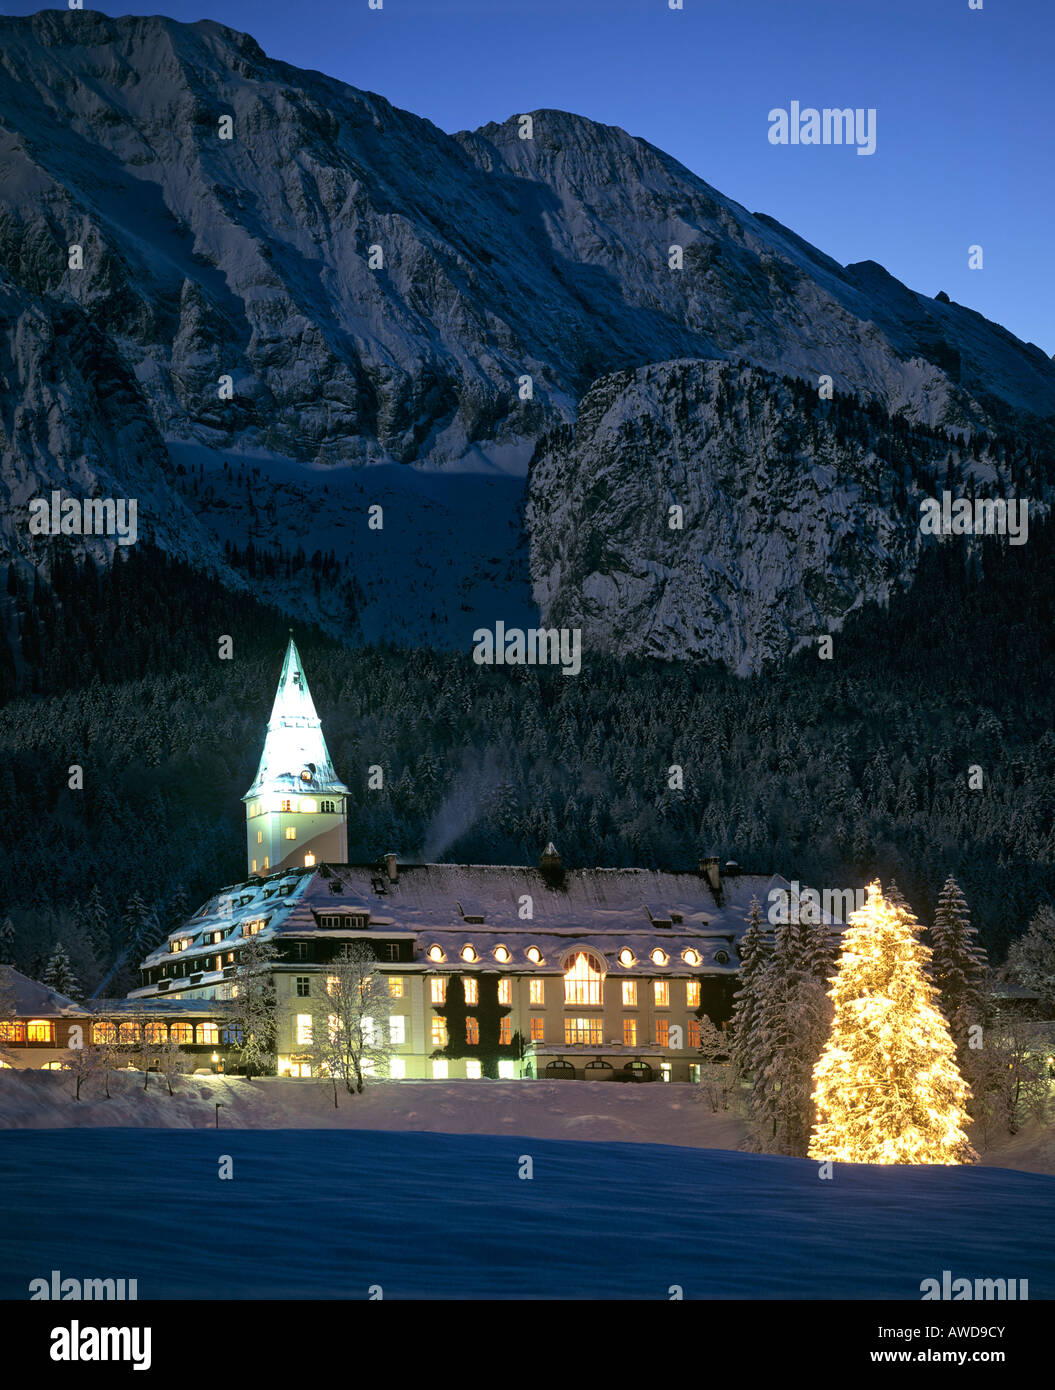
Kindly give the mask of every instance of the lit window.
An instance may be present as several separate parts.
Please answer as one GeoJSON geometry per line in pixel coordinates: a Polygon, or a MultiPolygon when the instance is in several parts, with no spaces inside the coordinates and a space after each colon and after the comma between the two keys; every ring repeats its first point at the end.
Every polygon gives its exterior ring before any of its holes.
{"type": "Polygon", "coordinates": [[[565,975],[565,1004],[598,1005],[602,1004],[603,968],[600,961],[594,955],[584,952],[579,952],[565,975]]]}
{"type": "Polygon", "coordinates": [[[290,812],[292,808],[292,804],[291,799],[282,799],[280,806],[280,810],[284,812],[290,812]]]}
{"type": "Polygon", "coordinates": [[[444,1059],[434,1059],[432,1063],[432,1073],[433,1079],[440,1079],[444,1080],[448,1079],[448,1062],[444,1059]]]}
{"type": "Polygon", "coordinates": [[[404,998],[404,977],[388,976],[388,988],[390,997],[395,998],[404,998]]]}
{"type": "Polygon", "coordinates": [[[390,1042],[394,1044],[403,1044],[405,1041],[405,1018],[402,1016],[390,1016],[389,1021],[389,1026],[390,1042]]]}
{"type": "Polygon", "coordinates": [[[544,1018],[533,1015],[530,1020],[530,1040],[539,1042],[544,1041],[544,1018]]]}
{"type": "Polygon", "coordinates": [[[510,1044],[512,1041],[512,1021],[510,1017],[506,1016],[499,1020],[499,1044],[510,1044]]]}
{"type": "Polygon", "coordinates": [[[654,981],[654,1002],[657,1007],[669,1007],[669,981],[663,980],[661,981],[654,981]]]}
{"type": "Polygon", "coordinates": [[[54,1042],[52,1021],[43,1020],[30,1020],[27,1025],[27,1042],[54,1042]]]}
{"type": "Polygon", "coordinates": [[[632,1047],[636,1047],[637,1043],[637,1022],[635,1018],[624,1018],[623,1023],[623,1042],[625,1046],[632,1047]]]}
{"type": "Polygon", "coordinates": [[[500,1059],[498,1062],[498,1075],[499,1079],[515,1079],[515,1065],[513,1059],[500,1059]]]}
{"type": "Polygon", "coordinates": [[[444,953],[439,945],[433,945],[429,950],[428,954],[430,959],[437,962],[442,961],[444,957],[444,953]]]}
{"type": "Polygon", "coordinates": [[[445,1019],[437,1015],[433,1015],[431,1022],[431,1044],[435,1047],[445,1047],[447,1044],[447,1029],[445,1019]]]}
{"type": "Polygon", "coordinates": [[[667,1062],[661,1062],[660,1068],[661,1072],[661,1081],[668,1083],[672,1080],[672,1070],[671,1063],[667,1062]]]}
{"type": "Polygon", "coordinates": [[[296,829],[293,827],[287,827],[285,831],[285,838],[290,841],[296,840],[296,829]]]}
{"type": "Polygon", "coordinates": [[[664,1047],[669,1045],[669,1019],[665,1018],[658,1018],[655,1020],[656,1040],[656,1044],[664,1047]]]}
{"type": "Polygon", "coordinates": [[[315,813],[317,809],[317,805],[314,799],[308,798],[300,798],[298,805],[300,813],[315,813]]]}
{"type": "Polygon", "coordinates": [[[545,1002],[544,997],[544,979],[532,979],[529,983],[529,1001],[531,1005],[536,1005],[543,1006],[545,1002]]]}
{"type": "Polygon", "coordinates": [[[539,963],[541,960],[541,951],[535,946],[531,946],[527,949],[526,954],[527,958],[533,963],[539,963]]]}
{"type": "Polygon", "coordinates": [[[161,1022],[149,1022],[144,1027],[145,1040],[149,1043],[157,1045],[164,1044],[167,1038],[167,1027],[165,1023],[161,1022]]]}
{"type": "Polygon", "coordinates": [[[296,996],[301,998],[310,996],[310,977],[297,977],[295,987],[296,996]]]}
{"type": "Polygon", "coordinates": [[[512,980],[508,978],[501,978],[498,984],[498,1002],[502,1005],[512,1005],[512,980]]]}
{"type": "Polygon", "coordinates": [[[475,1017],[468,1017],[466,1020],[466,1043],[469,1045],[477,1045],[479,1042],[479,1020],[475,1017]]]}
{"type": "Polygon", "coordinates": [[[480,1079],[482,1075],[482,1065],[480,1061],[475,1059],[468,1059],[465,1064],[465,1071],[466,1079],[480,1079]]]}
{"type": "Polygon", "coordinates": [[[683,953],[683,958],[689,965],[696,966],[700,964],[701,958],[698,952],[692,948],[688,948],[683,953]]]}
{"type": "Polygon", "coordinates": [[[478,980],[474,977],[462,977],[462,981],[464,990],[465,1004],[474,1006],[478,1004],[478,980]]]}
{"type": "Polygon", "coordinates": [[[406,1074],[406,1060],[402,1057],[392,1057],[389,1062],[389,1075],[391,1079],[404,1079],[406,1074]]]}
{"type": "Polygon", "coordinates": [[[139,1037],[139,1028],[137,1024],[130,1022],[123,1022],[119,1024],[118,1037],[118,1042],[124,1044],[131,1044],[137,1042],[139,1037]]]}
{"type": "Polygon", "coordinates": [[[508,962],[510,958],[510,953],[505,946],[500,945],[495,948],[494,953],[495,959],[502,963],[508,962]]]}
{"type": "Polygon", "coordinates": [[[13,1043],[21,1043],[25,1041],[25,1026],[22,1022],[8,1021],[0,1023],[0,1042],[13,1043]]]}
{"type": "Polygon", "coordinates": [[[467,944],[462,950],[461,955],[462,959],[468,962],[476,961],[477,957],[477,953],[471,944],[467,944]]]}
{"type": "Polygon", "coordinates": [[[686,985],[686,1007],[693,1008],[699,1007],[700,1001],[700,981],[689,981],[686,985]]]}
{"type": "Polygon", "coordinates": [[[310,850],[304,854],[304,867],[314,867],[316,860],[315,856],[310,850]]]}
{"type": "Polygon", "coordinates": [[[170,1028],[170,1040],[180,1045],[191,1044],[193,1041],[193,1025],[189,1023],[185,1023],[173,1022],[170,1028]]]}
{"type": "Polygon", "coordinates": [[[600,1045],[603,1041],[603,1022],[601,1018],[565,1018],[565,1045],[581,1044],[600,1045]]]}
{"type": "Polygon", "coordinates": [[[620,950],[618,958],[621,965],[625,967],[630,967],[634,962],[634,956],[632,951],[625,947],[620,950]]]}
{"type": "Polygon", "coordinates": [[[257,920],[249,921],[243,924],[243,936],[252,936],[257,934],[263,929],[264,921],[258,918],[257,920]]]}
{"type": "Polygon", "coordinates": [[[446,977],[435,976],[430,978],[430,1003],[435,1004],[441,1005],[445,1003],[446,987],[446,977]]]}
{"type": "Polygon", "coordinates": [[[201,1045],[218,1045],[219,1041],[219,1027],[217,1023],[213,1022],[206,1022],[198,1024],[198,1040],[201,1045]]]}
{"type": "MultiPolygon", "coordinates": [[[[262,831],[257,831],[257,842],[258,844],[262,843],[262,831]]],[[[253,866],[255,870],[256,865],[254,860],[254,864],[253,866]]]]}
{"type": "Polygon", "coordinates": [[[252,872],[256,873],[258,866],[257,860],[253,859],[252,862],[252,872]]]}
{"type": "Polygon", "coordinates": [[[696,1048],[700,1047],[700,1021],[696,1019],[688,1020],[687,1034],[688,1042],[688,1046],[696,1048]]]}
{"type": "Polygon", "coordinates": [[[622,1005],[625,1007],[636,1007],[638,1000],[636,980],[624,980],[621,982],[622,990],[622,1005]]]}
{"type": "Polygon", "coordinates": [[[263,862],[263,867],[266,872],[269,867],[269,859],[266,855],[263,862]]]}
{"type": "Polygon", "coordinates": [[[301,1046],[309,1046],[312,1042],[312,1018],[310,1014],[297,1014],[296,1019],[296,1045],[301,1046]]]}
{"type": "Polygon", "coordinates": [[[97,1044],[103,1044],[116,1042],[117,1037],[117,1032],[116,1025],[111,1022],[98,1022],[93,1025],[93,1041],[97,1044]]]}
{"type": "Polygon", "coordinates": [[[654,964],[661,966],[665,966],[668,962],[668,957],[663,950],[657,947],[651,953],[651,959],[654,964]]]}

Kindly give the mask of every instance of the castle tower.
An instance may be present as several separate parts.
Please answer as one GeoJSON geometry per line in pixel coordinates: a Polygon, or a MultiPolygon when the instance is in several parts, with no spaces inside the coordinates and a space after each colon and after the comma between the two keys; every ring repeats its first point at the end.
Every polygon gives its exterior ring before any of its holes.
{"type": "Polygon", "coordinates": [[[300,656],[291,634],[285,656],[257,774],[244,798],[247,820],[247,856],[249,872],[262,874],[318,862],[347,863],[347,787],[337,778],[308,686],[300,656]]]}

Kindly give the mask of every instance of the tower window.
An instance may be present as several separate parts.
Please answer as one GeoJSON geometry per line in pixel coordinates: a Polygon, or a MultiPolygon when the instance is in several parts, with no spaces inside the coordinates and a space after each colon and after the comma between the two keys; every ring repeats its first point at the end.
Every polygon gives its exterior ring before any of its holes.
{"type": "MultiPolygon", "coordinates": [[[[262,831],[257,831],[257,842],[258,844],[262,843],[262,831]]],[[[255,860],[253,866],[255,870],[256,865],[255,860]]]]}
{"type": "Polygon", "coordinates": [[[292,803],[291,799],[282,799],[280,806],[280,810],[284,812],[290,812],[292,809],[292,803]]]}
{"type": "Polygon", "coordinates": [[[321,809],[323,813],[335,813],[335,803],[332,801],[328,801],[324,800],[321,804],[321,809]]]}
{"type": "Polygon", "coordinates": [[[296,840],[296,829],[293,827],[287,827],[285,831],[285,838],[288,840],[296,840]]]}
{"type": "Polygon", "coordinates": [[[296,997],[309,997],[310,993],[310,977],[297,977],[296,982],[296,997]]]}

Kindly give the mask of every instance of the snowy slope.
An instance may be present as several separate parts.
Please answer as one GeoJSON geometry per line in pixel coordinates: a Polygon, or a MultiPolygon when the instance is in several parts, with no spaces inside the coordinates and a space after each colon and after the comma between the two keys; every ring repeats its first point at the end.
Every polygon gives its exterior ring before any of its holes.
{"type": "Polygon", "coordinates": [[[584,1143],[505,1137],[300,1131],[187,1132],[98,1130],[0,1134],[0,1297],[25,1299],[30,1280],[58,1268],[65,1276],[136,1277],[140,1299],[367,1298],[370,1286],[380,1284],[385,1298],[592,1298],[665,1300],[676,1283],[687,1299],[920,1299],[920,1282],[950,1269],[956,1276],[1028,1279],[1030,1301],[1055,1296],[1055,1258],[1048,1235],[1055,1210],[1055,1178],[977,1168],[837,1168],[832,1181],[819,1181],[814,1162],[655,1145],[584,1143]],[[234,1160],[229,1199],[217,1176],[221,1153],[234,1160]],[[524,1154],[534,1162],[531,1180],[517,1178],[524,1154]],[[200,1213],[187,1215],[195,1194],[206,1199],[200,1213]]]}

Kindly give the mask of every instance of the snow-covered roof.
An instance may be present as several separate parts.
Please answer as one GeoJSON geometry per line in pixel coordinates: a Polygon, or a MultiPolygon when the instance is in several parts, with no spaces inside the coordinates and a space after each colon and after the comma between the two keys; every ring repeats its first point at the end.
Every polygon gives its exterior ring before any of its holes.
{"type": "Polygon", "coordinates": [[[0,967],[0,997],[6,1012],[8,996],[14,1002],[13,1017],[40,1018],[71,1015],[84,1016],[90,1012],[79,1004],[44,984],[33,980],[10,967],[0,967]]]}

